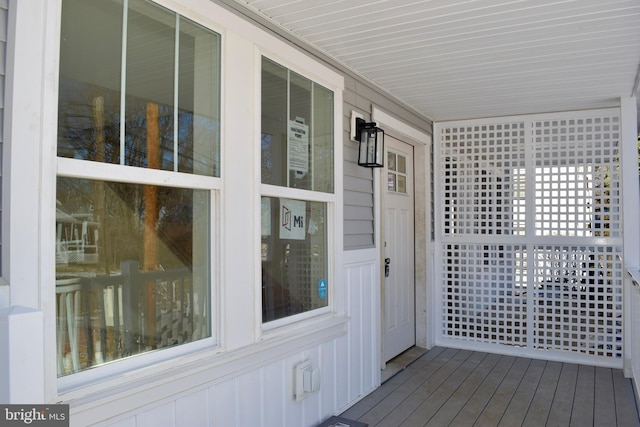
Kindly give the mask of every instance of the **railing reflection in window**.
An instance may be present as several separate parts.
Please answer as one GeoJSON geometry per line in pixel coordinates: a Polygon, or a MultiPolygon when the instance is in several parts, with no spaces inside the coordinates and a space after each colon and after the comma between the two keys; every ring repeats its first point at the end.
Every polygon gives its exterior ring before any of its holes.
{"type": "Polygon", "coordinates": [[[62,376],[108,362],[140,353],[193,341],[210,336],[209,277],[209,191],[97,181],[59,177],[57,190],[56,287],[58,323],[57,327],[58,375],[62,376]]]}

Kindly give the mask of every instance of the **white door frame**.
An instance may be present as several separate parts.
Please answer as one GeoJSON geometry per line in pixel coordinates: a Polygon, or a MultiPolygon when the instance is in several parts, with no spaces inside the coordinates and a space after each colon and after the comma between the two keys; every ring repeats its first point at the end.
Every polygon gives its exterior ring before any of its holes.
{"type": "MultiPolygon", "coordinates": [[[[434,311],[432,302],[434,301],[433,294],[433,245],[429,228],[431,221],[431,198],[429,181],[431,176],[430,150],[432,139],[431,135],[408,124],[396,118],[380,108],[373,106],[372,111],[372,120],[388,134],[414,147],[414,212],[415,279],[416,283],[415,298],[416,346],[430,348],[434,343],[433,319],[434,311]]],[[[380,281],[379,288],[382,293],[384,277],[383,253],[381,219],[383,215],[383,207],[381,201],[381,180],[378,175],[374,183],[374,190],[377,220],[375,224],[375,234],[378,245],[377,261],[380,268],[379,275],[380,281]]],[[[380,353],[382,358],[384,344],[382,335],[384,316],[382,309],[383,296],[381,293],[380,306],[380,353]]],[[[386,364],[382,361],[382,369],[386,364]]]]}

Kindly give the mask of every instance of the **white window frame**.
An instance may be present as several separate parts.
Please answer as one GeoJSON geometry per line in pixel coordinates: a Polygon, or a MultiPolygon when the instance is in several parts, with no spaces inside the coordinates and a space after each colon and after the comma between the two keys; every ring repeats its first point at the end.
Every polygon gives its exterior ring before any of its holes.
{"type": "MultiPolygon", "coordinates": [[[[93,367],[89,369],[56,378],[56,387],[58,396],[70,399],[86,394],[88,390],[99,390],[119,381],[118,374],[154,365],[147,373],[159,372],[177,364],[182,364],[220,351],[220,326],[221,322],[220,299],[220,222],[219,215],[221,196],[224,184],[222,177],[218,177],[99,162],[88,160],[81,160],[57,156],[57,119],[53,128],[52,149],[55,165],[53,178],[48,186],[55,206],[56,177],[63,177],[179,188],[209,191],[209,228],[209,272],[210,282],[208,303],[210,308],[209,322],[210,336],[199,340],[136,355],[93,367]]],[[[182,11],[172,7],[166,7],[170,11],[199,24],[223,37],[222,31],[210,23],[205,23],[182,11]]],[[[218,71],[220,80],[221,127],[224,120],[222,108],[224,86],[221,66],[218,71]]],[[[52,286],[53,302],[51,312],[54,319],[56,315],[55,290],[52,286]]],[[[58,65],[60,61],[55,61],[55,70],[50,70],[55,74],[56,90],[59,77],[58,65]]],[[[220,166],[222,169],[222,138],[224,134],[220,129],[220,166]]],[[[60,21],[58,18],[55,43],[59,43],[60,31],[60,21]]],[[[55,265],[48,281],[55,284],[55,265]]],[[[58,0],[56,5],[60,13],[62,0],[58,0]]],[[[221,48],[220,57],[222,63],[224,56],[224,52],[221,48]]],[[[55,368],[48,367],[47,372],[56,372],[55,368]]],[[[55,209],[52,209],[52,218],[55,223],[55,209]]],[[[56,95],[55,100],[55,112],[58,107],[56,95]]],[[[59,59],[59,46],[55,53],[59,59]]],[[[153,1],[160,6],[165,7],[162,3],[153,1]]],[[[57,358],[52,358],[55,366],[57,358]]]]}
{"type": "Polygon", "coordinates": [[[133,370],[172,359],[199,350],[216,348],[218,336],[216,327],[219,323],[220,311],[217,303],[218,299],[219,279],[216,274],[218,262],[218,251],[215,244],[219,229],[215,213],[219,203],[222,182],[220,178],[149,169],[132,166],[125,166],[57,157],[57,177],[64,177],[158,186],[203,190],[209,191],[210,196],[209,200],[210,212],[209,230],[210,255],[209,264],[210,272],[209,307],[211,307],[209,316],[211,336],[206,338],[172,347],[164,348],[148,353],[143,353],[114,361],[104,365],[99,365],[94,368],[57,378],[59,392],[70,391],[82,385],[99,381],[119,373],[133,370]]]}
{"type": "MultiPolygon", "coordinates": [[[[257,273],[256,284],[257,336],[261,339],[278,336],[298,327],[303,327],[333,316],[343,314],[343,296],[339,294],[337,287],[339,279],[338,252],[342,251],[343,228],[342,223],[343,170],[342,166],[343,152],[342,94],[343,86],[342,78],[327,68],[304,56],[295,61],[297,55],[284,56],[281,49],[278,54],[268,49],[257,49],[255,54],[256,74],[256,95],[258,99],[255,107],[260,110],[261,103],[262,61],[263,57],[304,77],[333,92],[334,121],[333,125],[334,177],[334,188],[332,193],[299,189],[262,183],[261,170],[261,149],[256,149],[254,158],[257,193],[255,205],[256,215],[256,247],[254,268],[256,272],[261,272],[261,200],[262,196],[325,203],[326,207],[327,223],[328,302],[326,306],[267,322],[262,323],[262,306],[261,277],[257,273]]],[[[257,111],[254,124],[256,130],[255,147],[261,147],[261,113],[257,111]]]]}

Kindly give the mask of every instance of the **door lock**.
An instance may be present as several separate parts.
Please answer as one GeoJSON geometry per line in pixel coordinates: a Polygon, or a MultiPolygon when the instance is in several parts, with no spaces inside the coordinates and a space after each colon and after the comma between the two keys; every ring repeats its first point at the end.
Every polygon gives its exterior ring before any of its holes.
{"type": "Polygon", "coordinates": [[[385,258],[385,277],[389,277],[390,273],[390,262],[391,262],[390,258],[385,258]]]}

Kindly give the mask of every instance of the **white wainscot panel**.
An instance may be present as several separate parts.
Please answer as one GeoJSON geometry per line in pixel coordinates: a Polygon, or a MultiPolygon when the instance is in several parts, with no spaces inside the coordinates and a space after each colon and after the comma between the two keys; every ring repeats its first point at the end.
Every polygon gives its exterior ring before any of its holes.
{"type": "Polygon", "coordinates": [[[337,397],[338,391],[341,387],[337,381],[337,367],[339,364],[344,363],[344,359],[339,357],[336,353],[336,340],[320,347],[320,364],[323,368],[321,372],[320,405],[321,408],[338,408],[337,401],[337,397]]]}
{"type": "Polygon", "coordinates": [[[168,427],[173,426],[177,426],[175,418],[175,402],[169,402],[169,403],[156,407],[137,415],[137,427],[151,427],[164,426],[168,427]]]}
{"type": "MultiPolygon", "coordinates": [[[[630,335],[637,338],[640,334],[640,286],[631,284],[632,280],[627,280],[627,284],[630,288],[631,302],[631,331],[630,335]]],[[[640,339],[632,339],[631,368],[635,386],[636,396],[640,396],[640,339]]]]}
{"type": "Polygon", "coordinates": [[[349,347],[349,335],[345,335],[335,340],[335,359],[336,361],[334,365],[336,374],[336,385],[335,389],[336,399],[336,408],[345,408],[354,401],[349,396],[351,395],[349,383],[350,360],[349,347]]]}
{"type": "Polygon", "coordinates": [[[239,426],[258,426],[263,425],[261,421],[264,407],[263,404],[263,393],[260,386],[261,377],[259,371],[253,371],[239,377],[237,381],[238,387],[237,403],[238,411],[237,417],[239,426]]]}
{"type": "MultiPolygon", "coordinates": [[[[136,419],[135,417],[131,417],[116,422],[114,423],[108,424],[109,427],[136,427],[136,419]]],[[[75,425],[73,423],[73,419],[71,419],[70,422],[71,425],[75,425]]]]}
{"type": "Polygon", "coordinates": [[[346,310],[350,319],[348,335],[349,387],[348,401],[352,403],[372,391],[380,382],[380,360],[379,335],[380,328],[379,305],[379,281],[378,264],[373,251],[361,251],[361,259],[354,255],[344,267],[344,273],[347,296],[346,310]]]}
{"type": "Polygon", "coordinates": [[[238,409],[237,405],[238,395],[237,379],[234,379],[215,385],[210,391],[211,400],[209,408],[211,409],[212,426],[233,426],[237,425],[237,415],[238,409]]]}
{"type": "Polygon", "coordinates": [[[209,390],[205,389],[181,398],[176,401],[176,426],[210,426],[209,411],[205,409],[208,408],[209,396],[209,390]]]}
{"type": "Polygon", "coordinates": [[[262,391],[264,408],[263,409],[264,425],[278,425],[284,418],[284,410],[286,402],[290,399],[291,393],[288,386],[287,377],[284,373],[284,361],[279,361],[268,366],[262,369],[262,383],[261,387],[262,391]]]}
{"type": "MultiPolygon", "coordinates": [[[[325,389],[321,384],[320,390],[316,392],[308,394],[308,396],[302,400],[303,405],[302,422],[300,425],[314,425],[323,415],[323,409],[321,404],[322,400],[321,398],[323,394],[331,392],[332,390],[325,389]]],[[[311,361],[312,367],[320,369],[320,375],[325,369],[329,369],[329,364],[324,364],[323,366],[320,356],[320,347],[316,347],[303,353],[303,359],[311,361]]]]}

